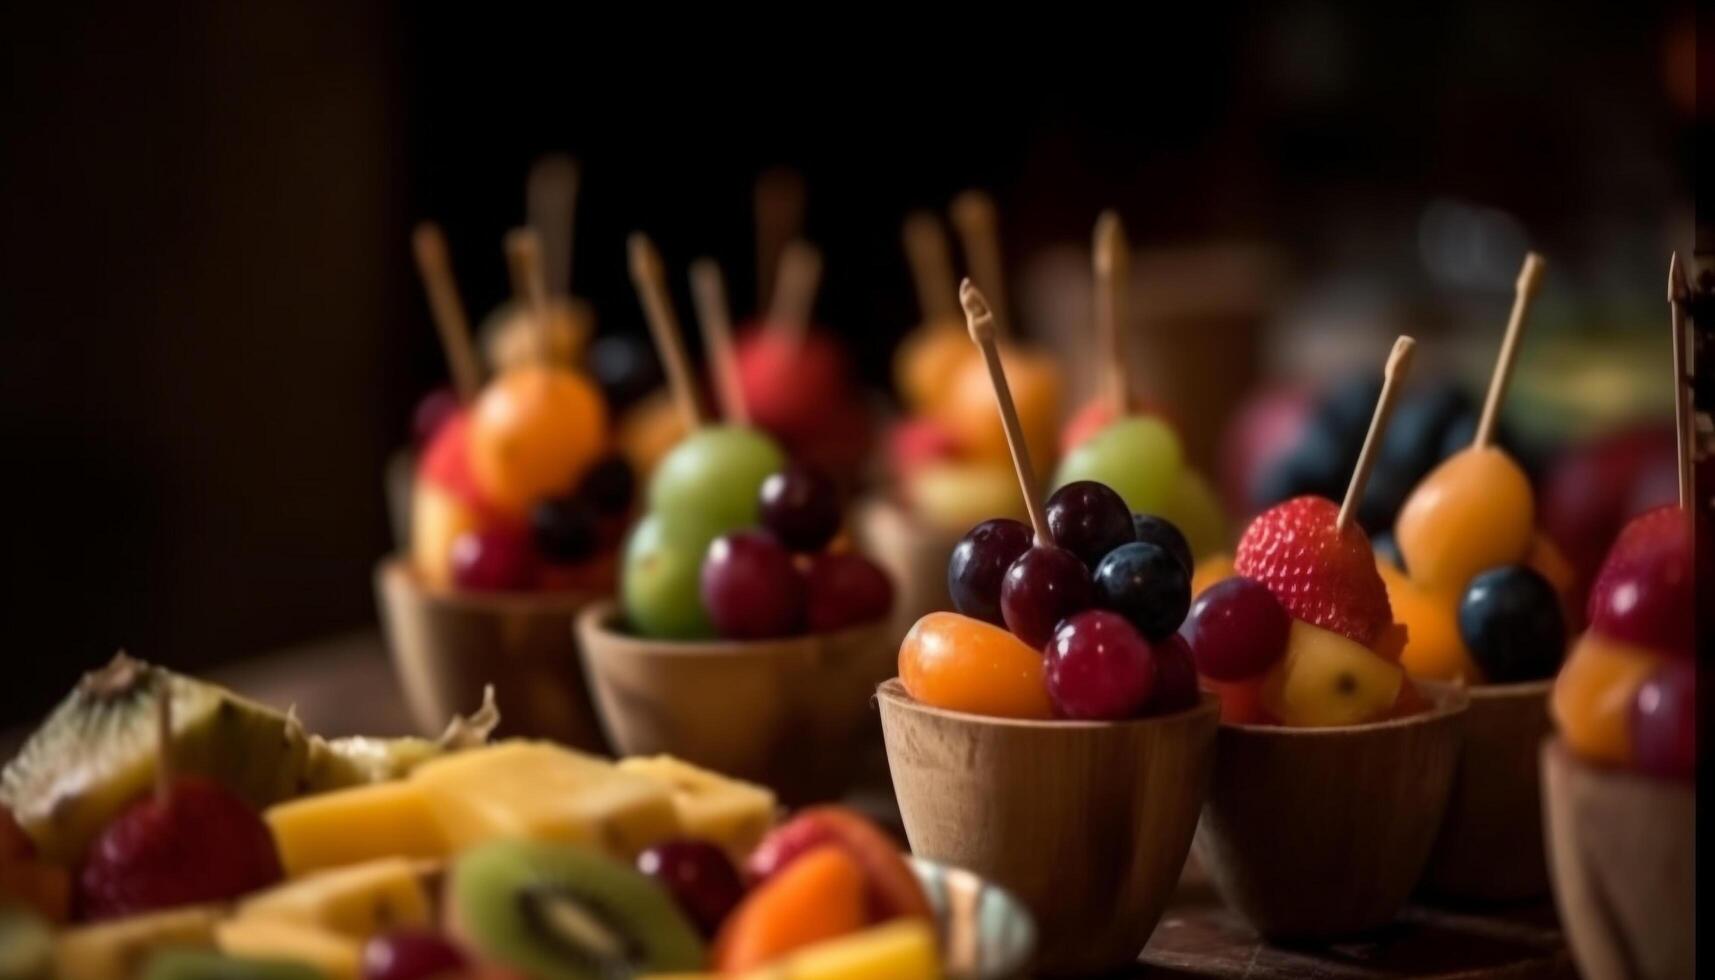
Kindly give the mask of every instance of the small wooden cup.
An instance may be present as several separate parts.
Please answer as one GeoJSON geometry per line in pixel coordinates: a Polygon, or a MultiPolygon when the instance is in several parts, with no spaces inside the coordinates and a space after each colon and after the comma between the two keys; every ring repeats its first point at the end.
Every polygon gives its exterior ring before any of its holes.
{"type": "Polygon", "coordinates": [[[1548,894],[1548,877],[1542,831],[1539,760],[1541,742],[1552,731],[1546,701],[1552,680],[1477,686],[1467,690],[1470,703],[1464,722],[1464,736],[1446,815],[1421,887],[1429,895],[1461,903],[1502,903],[1536,899],[1548,894]]]}
{"type": "Polygon", "coordinates": [[[1011,891],[1033,912],[1039,930],[1038,970],[1051,973],[1086,973],[1118,969],[1133,964],[1151,935],[1181,874],[1212,768],[1219,704],[1208,695],[1197,708],[1162,717],[1115,723],[1012,720],[936,709],[914,702],[896,677],[882,685],[878,694],[889,762],[907,836],[914,855],[969,869],[1011,891]]]}
{"type": "Polygon", "coordinates": [[[931,612],[953,608],[947,585],[947,568],[952,552],[964,534],[923,524],[896,502],[885,496],[875,496],[859,503],[855,509],[853,527],[861,552],[870,556],[888,572],[895,585],[895,600],[891,621],[891,634],[896,646],[918,619],[931,612]]]}
{"type": "Polygon", "coordinates": [[[1696,792],[1693,780],[1674,781],[1594,765],[1575,756],[1557,736],[1541,744],[1544,814],[1556,903],[1575,960],[1584,977],[1635,980],[1696,977],[1695,879],[1696,792]]]}
{"type": "Polygon", "coordinates": [[[1355,726],[1308,728],[1260,725],[1221,725],[1213,783],[1197,834],[1198,855],[1226,903],[1267,940],[1327,940],[1369,931],[1392,921],[1421,877],[1443,819],[1456,768],[1467,696],[1452,686],[1422,684],[1432,708],[1417,716],[1355,726]]]}
{"type": "Polygon", "coordinates": [[[607,751],[585,683],[571,626],[578,612],[597,598],[591,594],[563,592],[522,594],[473,594],[430,589],[420,583],[403,558],[383,559],[375,571],[375,585],[383,627],[406,701],[416,725],[425,735],[438,735],[455,714],[469,712],[481,703],[485,686],[494,685],[503,734],[547,738],[585,750],[607,751]]]}
{"type": "Polygon", "coordinates": [[[787,804],[833,799],[847,788],[859,756],[879,739],[868,701],[877,683],[894,673],[897,649],[888,641],[886,620],[840,632],[764,641],[668,641],[642,638],[619,631],[617,605],[610,600],[594,604],[580,614],[577,625],[587,676],[608,735],[617,751],[625,755],[671,754],[719,772],[771,786],[787,804]]]}

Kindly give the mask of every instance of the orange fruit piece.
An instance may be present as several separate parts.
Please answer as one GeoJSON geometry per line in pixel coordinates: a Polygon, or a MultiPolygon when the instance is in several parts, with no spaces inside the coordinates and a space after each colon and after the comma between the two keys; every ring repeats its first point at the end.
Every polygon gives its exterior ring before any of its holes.
{"type": "Polygon", "coordinates": [[[1236,574],[1233,563],[1233,556],[1226,552],[1219,552],[1208,556],[1196,564],[1192,577],[1191,592],[1193,599],[1211,586],[1236,574]]]}
{"type": "Polygon", "coordinates": [[[1220,702],[1220,721],[1225,724],[1278,724],[1278,720],[1273,717],[1262,704],[1262,686],[1265,675],[1234,682],[1223,682],[1204,677],[1199,677],[1200,686],[1205,690],[1216,695],[1220,702]]]}
{"type": "Polygon", "coordinates": [[[868,925],[866,882],[863,870],[841,845],[823,845],[801,856],[755,890],[731,914],[715,940],[714,967],[721,972],[737,972],[757,968],[802,947],[857,931],[868,925]]]}
{"type": "Polygon", "coordinates": [[[1629,765],[1634,758],[1630,730],[1630,710],[1640,686],[1662,662],[1662,657],[1643,649],[1609,640],[1587,632],[1577,641],[1555,681],[1550,698],[1550,711],[1563,737],[1576,753],[1593,760],[1619,765],[1629,765]]]}
{"type": "Polygon", "coordinates": [[[1413,580],[1429,590],[1449,594],[1461,594],[1474,576],[1485,569],[1521,562],[1530,550],[1535,526],[1534,498],[1527,475],[1506,452],[1493,446],[1465,449],[1449,457],[1419,483],[1402,507],[1395,523],[1395,537],[1413,580]]]}
{"type": "Polygon", "coordinates": [[[1031,719],[1052,719],[1053,713],[1046,689],[1042,654],[1003,628],[952,612],[934,612],[923,617],[913,626],[901,645],[898,664],[901,681],[912,698],[929,706],[990,716],[1031,719]]]}
{"type": "Polygon", "coordinates": [[[606,408],[596,387],[582,375],[559,368],[535,365],[512,369],[487,385],[471,410],[470,466],[477,485],[498,509],[521,515],[540,499],[571,491],[582,474],[605,451],[607,436],[606,408]]]}
{"type": "Polygon", "coordinates": [[[1405,626],[1406,636],[1398,660],[1412,677],[1446,682],[1481,683],[1481,675],[1459,632],[1457,621],[1457,598],[1425,590],[1387,562],[1378,561],[1378,569],[1387,588],[1389,603],[1397,622],[1405,626]]]}

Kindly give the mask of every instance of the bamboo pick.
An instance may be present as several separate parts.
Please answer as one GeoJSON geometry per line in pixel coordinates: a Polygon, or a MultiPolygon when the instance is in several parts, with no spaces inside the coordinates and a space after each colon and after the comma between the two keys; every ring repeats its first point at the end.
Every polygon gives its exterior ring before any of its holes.
{"type": "Polygon", "coordinates": [[[983,291],[995,321],[995,328],[999,336],[1004,337],[1012,333],[1004,286],[1004,277],[999,238],[997,212],[992,197],[979,190],[968,190],[957,196],[950,205],[950,218],[960,238],[971,278],[983,291]]]}
{"type": "Polygon", "coordinates": [[[911,213],[905,220],[902,231],[905,253],[911,270],[923,321],[929,325],[950,320],[960,314],[956,282],[953,273],[949,243],[943,227],[935,215],[925,210],[911,213]]]}
{"type": "Polygon", "coordinates": [[[652,338],[666,370],[670,390],[687,430],[691,431],[703,427],[705,420],[696,395],[683,344],[682,334],[667,291],[661,259],[652,242],[642,232],[633,232],[628,241],[630,274],[644,310],[652,338]]]}
{"type": "Polygon", "coordinates": [[[1476,448],[1486,447],[1492,443],[1501,407],[1512,373],[1525,319],[1540,287],[1540,280],[1546,262],[1538,253],[1530,252],[1526,256],[1515,285],[1515,299],[1500,351],[1496,361],[1482,413],[1472,445],[1476,448]]]}
{"type": "Polygon", "coordinates": [[[710,258],[700,258],[692,263],[689,270],[695,307],[707,355],[712,367],[724,419],[733,424],[748,425],[750,420],[737,368],[729,311],[723,278],[718,264],[710,258]]]}
{"type": "Polygon", "coordinates": [[[983,354],[990,377],[1017,478],[1026,504],[1037,546],[1048,546],[1054,543],[1037,489],[1036,479],[998,349],[994,314],[983,293],[967,278],[960,284],[959,297],[966,316],[969,333],[983,354]]]}
{"type": "Polygon", "coordinates": [[[537,233],[541,240],[547,287],[551,296],[570,297],[577,193],[579,186],[579,172],[575,161],[565,154],[553,154],[538,159],[531,168],[526,180],[526,221],[537,233]]]}
{"type": "Polygon", "coordinates": [[[532,228],[516,228],[507,233],[504,244],[515,293],[529,311],[533,338],[538,360],[545,364],[553,360],[551,313],[542,259],[540,236],[532,228]]]}
{"type": "Polygon", "coordinates": [[[1400,385],[1409,368],[1415,345],[1413,337],[1402,335],[1396,340],[1384,369],[1384,381],[1361,452],[1356,464],[1336,520],[1336,529],[1342,532],[1351,524],[1359,507],[1400,390],[1400,385]]]}
{"type": "Polygon", "coordinates": [[[1678,505],[1689,514],[1692,508],[1694,495],[1691,460],[1692,429],[1686,332],[1684,324],[1684,304],[1689,298],[1689,287],[1676,251],[1670,254],[1668,289],[1674,378],[1674,404],[1677,448],[1678,505]]]}
{"type": "Polygon", "coordinates": [[[1095,229],[1093,254],[1096,289],[1095,303],[1099,353],[1105,361],[1100,365],[1101,393],[1108,401],[1117,419],[1127,414],[1129,406],[1124,336],[1129,308],[1130,251],[1121,220],[1116,212],[1109,210],[1099,215],[1095,229]]]}
{"type": "Polygon", "coordinates": [[[803,176],[789,167],[773,167],[758,176],[754,190],[754,215],[756,227],[757,265],[757,281],[756,304],[759,310],[776,289],[775,279],[786,243],[802,235],[807,195],[803,176]]]}
{"type": "Polygon", "coordinates": [[[469,324],[452,271],[445,237],[438,225],[424,221],[412,232],[413,251],[429,304],[432,319],[437,330],[457,394],[461,402],[471,402],[479,392],[482,381],[482,369],[473,345],[469,324]]]}
{"type": "Polygon", "coordinates": [[[822,273],[822,258],[819,249],[802,239],[795,239],[786,245],[781,254],[779,272],[767,319],[768,328],[776,331],[794,343],[801,343],[807,334],[822,273]]]}

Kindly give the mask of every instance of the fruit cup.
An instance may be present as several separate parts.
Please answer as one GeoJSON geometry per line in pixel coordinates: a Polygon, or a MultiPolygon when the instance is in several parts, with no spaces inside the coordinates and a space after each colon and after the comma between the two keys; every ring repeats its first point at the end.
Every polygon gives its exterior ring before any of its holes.
{"type": "Polygon", "coordinates": [[[1318,728],[1223,724],[1220,729],[1212,785],[1197,836],[1198,853],[1224,901],[1269,940],[1322,940],[1363,933],[1393,920],[1424,870],[1451,791],[1467,697],[1452,686],[1421,685],[1432,707],[1415,715],[1367,724],[1318,728]]]}
{"type": "Polygon", "coordinates": [[[1218,707],[1214,697],[1206,695],[1196,707],[1169,715],[1114,722],[1040,721],[993,717],[931,707],[915,701],[896,678],[880,686],[878,697],[889,762],[907,836],[915,855],[969,869],[1015,893],[1035,915],[1041,939],[1037,967],[1052,974],[1116,970],[1134,962],[1151,935],[1179,878],[1211,773],[1218,707]]]}
{"type": "Polygon", "coordinates": [[[635,636],[621,629],[621,615],[613,601],[601,601],[578,616],[577,633],[590,686],[614,749],[624,755],[670,754],[711,769],[771,786],[790,804],[833,798],[841,791],[874,732],[868,701],[877,684],[893,672],[894,658],[887,618],[841,631],[763,640],[667,640],[635,636]]]}

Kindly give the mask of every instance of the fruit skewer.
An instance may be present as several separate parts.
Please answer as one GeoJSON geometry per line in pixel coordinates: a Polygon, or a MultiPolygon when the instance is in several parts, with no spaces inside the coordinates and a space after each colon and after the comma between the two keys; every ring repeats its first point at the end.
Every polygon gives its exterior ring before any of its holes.
{"type": "Polygon", "coordinates": [[[756,231],[757,306],[775,292],[775,280],[786,244],[802,235],[807,195],[804,178],[795,170],[785,167],[774,167],[758,176],[754,189],[754,219],[756,231]]]}
{"type": "Polygon", "coordinates": [[[967,190],[954,199],[949,209],[949,217],[960,238],[972,282],[981,290],[993,320],[995,335],[1004,338],[1013,333],[1004,286],[1004,275],[999,238],[997,212],[993,199],[987,193],[977,190],[967,190]]]}
{"type": "Polygon", "coordinates": [[[1128,321],[1131,254],[1120,217],[1114,211],[1104,211],[1098,219],[1094,234],[1095,303],[1098,353],[1104,360],[1100,367],[1099,397],[1104,398],[1113,418],[1123,417],[1129,410],[1128,376],[1124,340],[1125,325],[1128,321]]]}
{"type": "Polygon", "coordinates": [[[414,257],[429,301],[431,315],[452,375],[455,391],[460,402],[469,404],[480,390],[483,373],[472,339],[470,326],[451,267],[445,236],[437,224],[423,221],[414,231],[412,239],[414,257]]]}
{"type": "Polygon", "coordinates": [[[548,294],[555,297],[570,297],[577,192],[579,188],[579,174],[576,163],[568,156],[556,154],[539,159],[531,168],[526,180],[526,224],[539,236],[548,294]]]}
{"type": "Polygon", "coordinates": [[[628,240],[630,274],[644,310],[651,336],[665,369],[670,390],[687,434],[704,426],[705,418],[695,390],[678,320],[668,296],[662,262],[654,244],[643,233],[633,233],[628,240]]]}
{"type": "Polygon", "coordinates": [[[1689,289],[1676,251],[1670,254],[1667,291],[1670,310],[1671,347],[1674,377],[1674,407],[1677,457],[1678,501],[1679,507],[1690,515],[1694,496],[1691,461],[1691,446],[1694,439],[1687,343],[1684,319],[1684,304],[1689,298],[1689,289]]]}
{"type": "Polygon", "coordinates": [[[689,272],[698,321],[710,363],[723,418],[735,425],[750,425],[750,419],[736,363],[729,308],[723,278],[718,264],[712,259],[704,257],[693,262],[689,272]]]}

